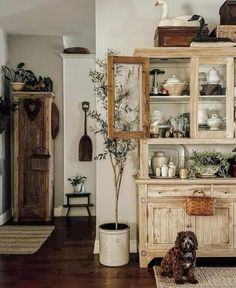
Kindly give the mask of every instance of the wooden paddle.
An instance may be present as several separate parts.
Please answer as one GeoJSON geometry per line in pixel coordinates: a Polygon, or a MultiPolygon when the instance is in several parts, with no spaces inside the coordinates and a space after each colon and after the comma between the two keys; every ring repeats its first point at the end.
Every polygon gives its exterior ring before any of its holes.
{"type": "Polygon", "coordinates": [[[89,102],[85,101],[83,102],[82,103],[82,109],[83,109],[85,113],[84,126],[84,134],[81,138],[79,144],[79,161],[91,161],[92,159],[92,143],[91,139],[87,134],[87,112],[89,108],[89,102]]]}

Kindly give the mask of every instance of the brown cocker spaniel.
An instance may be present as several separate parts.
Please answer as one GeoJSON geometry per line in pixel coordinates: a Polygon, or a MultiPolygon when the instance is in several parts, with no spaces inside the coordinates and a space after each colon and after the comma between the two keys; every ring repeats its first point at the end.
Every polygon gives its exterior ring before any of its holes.
{"type": "Polygon", "coordinates": [[[183,231],[178,233],[175,243],[175,246],[170,249],[162,260],[161,265],[161,275],[174,278],[176,284],[183,284],[184,282],[188,282],[197,285],[198,281],[195,277],[193,272],[195,267],[196,259],[196,251],[198,247],[198,244],[196,236],[193,232],[189,231],[183,231]]]}

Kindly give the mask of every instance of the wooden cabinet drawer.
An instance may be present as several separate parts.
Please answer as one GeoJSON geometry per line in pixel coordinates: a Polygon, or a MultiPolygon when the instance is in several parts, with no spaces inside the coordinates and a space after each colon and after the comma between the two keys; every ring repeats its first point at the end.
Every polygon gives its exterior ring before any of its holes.
{"type": "MultiPolygon", "coordinates": [[[[156,185],[148,185],[148,197],[162,197],[185,196],[191,196],[195,190],[199,190],[204,191],[204,192],[206,196],[210,196],[210,185],[162,185],[164,186],[156,185]]],[[[196,193],[195,195],[197,196],[198,194],[196,193]]]]}
{"type": "Polygon", "coordinates": [[[213,193],[214,197],[219,198],[236,198],[236,186],[226,185],[213,185],[213,193]]]}

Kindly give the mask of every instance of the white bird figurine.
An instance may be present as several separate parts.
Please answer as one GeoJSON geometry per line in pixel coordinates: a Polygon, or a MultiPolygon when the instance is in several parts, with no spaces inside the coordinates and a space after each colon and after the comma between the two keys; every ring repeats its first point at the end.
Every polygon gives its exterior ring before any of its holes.
{"type": "Polygon", "coordinates": [[[158,25],[159,26],[199,26],[199,22],[197,21],[187,21],[194,15],[190,15],[176,16],[172,18],[168,18],[168,4],[166,0],[157,0],[155,6],[162,5],[163,5],[163,10],[161,19],[158,25]]]}

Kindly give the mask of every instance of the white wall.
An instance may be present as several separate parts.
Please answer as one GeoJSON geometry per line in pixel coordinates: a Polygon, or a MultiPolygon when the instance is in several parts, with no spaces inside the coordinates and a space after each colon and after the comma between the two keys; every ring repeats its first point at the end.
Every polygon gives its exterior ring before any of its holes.
{"type": "MultiPolygon", "coordinates": [[[[73,192],[71,184],[67,180],[68,178],[76,175],[76,174],[88,177],[85,185],[86,187],[86,191],[91,193],[91,203],[95,204],[96,167],[93,159],[96,154],[95,150],[96,146],[95,141],[95,135],[90,130],[91,122],[89,117],[87,120],[87,133],[92,140],[93,148],[93,154],[92,161],[78,161],[78,148],[80,139],[84,133],[84,112],[82,109],[82,101],[90,101],[90,109],[94,109],[96,104],[96,100],[94,95],[92,83],[89,78],[89,69],[95,70],[95,56],[91,54],[83,55],[63,54],[63,90],[64,126],[64,174],[64,194],[73,192]]],[[[88,215],[86,208],[73,208],[70,212],[70,216],[79,215],[88,215]]],[[[91,210],[92,215],[95,215],[95,206],[91,210]]],[[[63,215],[67,212],[63,211],[63,215]]]]}
{"type": "MultiPolygon", "coordinates": [[[[6,180],[6,173],[5,164],[7,164],[5,160],[6,157],[5,152],[5,140],[6,136],[4,131],[0,136],[0,225],[4,224],[8,217],[5,213],[10,214],[7,212],[10,208],[10,191],[7,191],[6,180]]],[[[3,29],[0,28],[0,67],[6,64],[7,60],[7,44],[6,35],[3,29]]],[[[2,73],[0,70],[0,96],[4,96],[4,89],[3,84],[2,73]]]]}
{"type": "Polygon", "coordinates": [[[62,61],[60,54],[63,50],[63,39],[59,36],[41,36],[19,35],[8,35],[9,57],[9,61],[8,65],[11,67],[15,67],[18,63],[23,62],[25,63],[25,68],[33,71],[36,75],[47,76],[51,78],[53,82],[53,90],[56,96],[55,101],[59,110],[60,123],[59,132],[55,140],[55,206],[61,205],[64,200],[64,194],[63,185],[64,181],[63,170],[63,130],[62,132],[63,124],[62,89],[62,61]]]}
{"type": "MultiPolygon", "coordinates": [[[[154,33],[162,12],[162,6],[155,7],[156,0],[96,0],[96,52],[98,57],[104,57],[107,49],[110,48],[116,49],[124,55],[132,55],[135,48],[140,47],[153,47],[153,43],[154,33]]],[[[97,161],[97,225],[107,221],[114,221],[114,196],[113,177],[109,161],[97,161]]],[[[169,0],[169,16],[189,14],[198,14],[203,16],[212,29],[219,21],[219,7],[223,4],[223,0],[197,0],[199,1],[191,0],[169,0]]],[[[136,189],[134,180],[132,176],[135,172],[135,166],[134,161],[129,161],[125,171],[125,177],[122,187],[120,203],[120,220],[131,224],[131,239],[136,240],[136,189]]],[[[98,152],[102,150],[102,144],[98,140],[97,145],[98,152]]]]}

